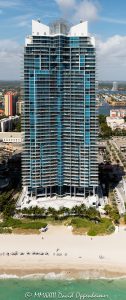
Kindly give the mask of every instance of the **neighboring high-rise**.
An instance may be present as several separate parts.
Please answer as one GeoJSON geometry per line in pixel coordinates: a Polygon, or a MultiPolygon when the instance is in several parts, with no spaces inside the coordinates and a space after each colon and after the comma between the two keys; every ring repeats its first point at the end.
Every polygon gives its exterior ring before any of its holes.
{"type": "Polygon", "coordinates": [[[5,115],[8,116],[14,116],[16,113],[16,103],[18,99],[17,94],[12,92],[13,91],[10,91],[6,93],[4,97],[5,101],[5,115]]]}
{"type": "Polygon", "coordinates": [[[118,86],[117,82],[113,82],[112,91],[117,91],[118,90],[118,86]]]}
{"type": "Polygon", "coordinates": [[[99,86],[99,81],[96,81],[96,92],[98,92],[99,86]]]}
{"type": "Polygon", "coordinates": [[[70,28],[66,23],[61,20],[53,23],[50,27],[42,24],[38,21],[32,21],[32,36],[27,36],[24,52],[24,101],[22,127],[24,134],[24,151],[22,159],[23,186],[27,188],[28,194],[32,196],[49,197],[56,195],[59,197],[67,195],[74,196],[85,196],[94,193],[98,185],[97,138],[98,133],[96,103],[95,78],[95,43],[94,38],[89,36],[87,26],[87,22],[81,22],[77,25],[70,28]]]}
{"type": "Polygon", "coordinates": [[[16,114],[20,114],[21,115],[22,114],[23,106],[23,101],[19,100],[18,100],[16,104],[16,114]]]}

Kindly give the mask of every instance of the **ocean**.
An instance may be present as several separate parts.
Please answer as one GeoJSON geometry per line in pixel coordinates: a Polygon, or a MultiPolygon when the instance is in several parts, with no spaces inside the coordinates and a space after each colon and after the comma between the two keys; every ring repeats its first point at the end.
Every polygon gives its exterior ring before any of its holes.
{"type": "Polygon", "coordinates": [[[29,300],[38,299],[52,299],[56,300],[61,299],[71,299],[75,300],[76,299],[80,300],[85,299],[97,299],[102,300],[100,299],[117,300],[126,300],[126,279],[110,280],[109,279],[99,280],[57,280],[51,279],[53,280],[46,279],[46,280],[38,278],[40,279],[0,279],[0,300],[18,300],[31,299],[29,300]]]}

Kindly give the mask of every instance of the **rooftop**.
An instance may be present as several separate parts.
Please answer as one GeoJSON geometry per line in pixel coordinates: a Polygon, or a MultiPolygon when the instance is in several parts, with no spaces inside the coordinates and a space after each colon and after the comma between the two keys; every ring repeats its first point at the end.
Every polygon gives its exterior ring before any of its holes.
{"type": "Polygon", "coordinates": [[[57,20],[50,24],[52,25],[49,26],[44,24],[39,21],[41,20],[32,20],[32,35],[26,37],[25,44],[27,47],[27,44],[32,44],[33,40],[33,36],[48,36],[63,35],[71,37],[82,37],[80,36],[86,37],[90,37],[90,41],[95,48],[95,40],[93,36],[92,38],[88,32],[88,23],[89,22],[80,20],[80,23],[76,25],[70,27],[69,23],[68,23],[63,20],[57,20]]]}
{"type": "Polygon", "coordinates": [[[55,35],[60,34],[74,36],[80,36],[80,35],[84,36],[88,36],[88,23],[89,22],[85,21],[86,22],[80,21],[80,23],[74,26],[70,27],[70,25],[66,22],[62,20],[57,20],[55,21],[49,26],[46,25],[41,23],[40,20],[32,20],[32,35],[41,35],[39,36],[48,35],[55,35]]]}
{"type": "Polygon", "coordinates": [[[4,138],[22,138],[23,137],[23,133],[21,132],[0,132],[0,140],[4,138]]]}
{"type": "Polygon", "coordinates": [[[8,95],[14,95],[12,96],[16,95],[16,92],[10,91],[9,91],[7,92],[6,92],[5,96],[8,95]]]}

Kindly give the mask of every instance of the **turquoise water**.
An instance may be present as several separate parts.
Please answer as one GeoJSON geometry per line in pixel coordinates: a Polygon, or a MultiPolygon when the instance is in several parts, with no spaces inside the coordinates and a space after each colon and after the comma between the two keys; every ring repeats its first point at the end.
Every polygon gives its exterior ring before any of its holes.
{"type": "Polygon", "coordinates": [[[52,299],[56,300],[61,299],[74,299],[72,300],[79,299],[97,299],[102,300],[100,299],[117,300],[126,300],[126,280],[75,280],[65,280],[67,281],[61,280],[57,280],[29,279],[0,279],[0,300],[18,300],[31,299],[29,300],[38,299],[52,299]]]}

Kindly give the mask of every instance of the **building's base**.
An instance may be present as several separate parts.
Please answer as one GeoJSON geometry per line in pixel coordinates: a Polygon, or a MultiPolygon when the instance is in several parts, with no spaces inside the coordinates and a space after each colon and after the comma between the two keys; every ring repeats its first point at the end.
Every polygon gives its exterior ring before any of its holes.
{"type": "Polygon", "coordinates": [[[56,209],[57,210],[61,208],[62,207],[72,208],[73,207],[76,205],[80,206],[81,204],[85,204],[87,208],[88,207],[93,206],[97,208],[97,207],[101,206],[104,207],[105,203],[105,199],[103,198],[99,198],[98,195],[94,195],[86,197],[87,198],[76,196],[77,197],[71,196],[73,197],[67,196],[65,196],[61,198],[59,196],[47,197],[42,197],[36,198],[35,196],[31,197],[31,195],[29,195],[26,188],[24,188],[20,197],[17,204],[17,209],[20,209],[33,207],[38,206],[38,207],[47,209],[50,207],[52,207],[56,209]]]}

